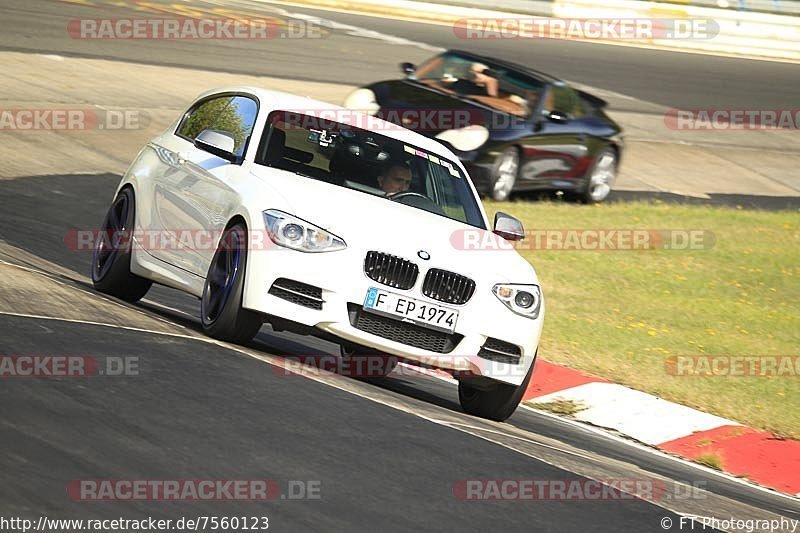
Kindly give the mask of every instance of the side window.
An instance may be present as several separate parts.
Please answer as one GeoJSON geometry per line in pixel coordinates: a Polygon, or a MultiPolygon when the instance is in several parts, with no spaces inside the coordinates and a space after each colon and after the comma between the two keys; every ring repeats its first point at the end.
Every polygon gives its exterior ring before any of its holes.
{"type": "Polygon", "coordinates": [[[258,108],[256,103],[253,99],[243,96],[225,96],[207,100],[190,111],[184,119],[178,129],[177,134],[193,142],[198,134],[207,129],[223,131],[233,134],[235,142],[234,153],[238,156],[242,155],[253,130],[258,108]]]}
{"type": "Polygon", "coordinates": [[[257,105],[254,100],[243,96],[235,96],[222,113],[218,117],[214,125],[214,129],[226,131],[232,134],[235,140],[235,146],[234,153],[238,156],[242,155],[253,130],[257,112],[257,105]]]}
{"type": "Polygon", "coordinates": [[[568,86],[562,85],[555,85],[551,87],[545,106],[547,111],[558,111],[566,114],[572,118],[579,118],[585,116],[585,111],[583,103],[579,95],[575,90],[568,86]]]}
{"type": "Polygon", "coordinates": [[[213,98],[205,101],[188,112],[179,127],[177,133],[180,136],[192,141],[204,130],[209,129],[214,129],[213,126],[216,119],[228,105],[233,97],[228,96],[223,97],[213,98]]]}

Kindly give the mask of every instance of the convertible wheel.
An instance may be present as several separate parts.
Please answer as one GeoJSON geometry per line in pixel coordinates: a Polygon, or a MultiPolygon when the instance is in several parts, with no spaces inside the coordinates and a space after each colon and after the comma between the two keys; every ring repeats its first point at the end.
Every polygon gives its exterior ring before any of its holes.
{"type": "Polygon", "coordinates": [[[597,203],[601,202],[607,198],[616,179],[617,163],[617,156],[613,149],[609,148],[605,148],[599,154],[593,166],[582,200],[587,203],[597,203]]]}
{"type": "Polygon", "coordinates": [[[344,374],[352,377],[371,378],[376,378],[388,376],[396,367],[398,363],[398,358],[390,355],[376,354],[375,350],[371,350],[356,347],[346,344],[340,344],[340,353],[345,365],[344,369],[344,374]]]}
{"type": "Polygon", "coordinates": [[[92,279],[95,289],[129,302],[139,301],[147,292],[152,285],[151,281],[130,273],[131,251],[131,235],[135,220],[135,201],[133,191],[126,187],[117,196],[107,213],[95,243],[92,262],[92,279]]]}
{"type": "Polygon", "coordinates": [[[238,343],[245,343],[252,339],[258,332],[262,324],[262,320],[259,314],[241,308],[247,255],[247,233],[243,224],[235,224],[224,232],[210,265],[201,300],[201,317],[203,329],[208,335],[218,339],[238,343]]]}
{"type": "Polygon", "coordinates": [[[494,200],[499,201],[503,201],[507,200],[511,193],[516,182],[519,168],[519,152],[515,147],[509,147],[497,157],[492,171],[491,182],[491,195],[494,200]]]}
{"type": "Polygon", "coordinates": [[[521,385],[517,386],[486,380],[485,386],[477,387],[460,381],[458,389],[459,395],[459,400],[463,410],[468,414],[500,422],[505,420],[513,414],[522,399],[531,379],[536,359],[534,361],[521,385]]]}

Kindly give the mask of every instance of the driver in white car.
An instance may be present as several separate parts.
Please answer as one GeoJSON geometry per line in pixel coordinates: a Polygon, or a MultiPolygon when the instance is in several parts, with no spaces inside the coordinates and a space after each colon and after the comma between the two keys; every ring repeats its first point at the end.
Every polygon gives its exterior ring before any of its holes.
{"type": "Polygon", "coordinates": [[[407,192],[410,188],[412,180],[412,173],[409,167],[401,163],[392,163],[384,167],[377,179],[378,183],[380,187],[388,197],[389,196],[400,193],[407,192]]]}

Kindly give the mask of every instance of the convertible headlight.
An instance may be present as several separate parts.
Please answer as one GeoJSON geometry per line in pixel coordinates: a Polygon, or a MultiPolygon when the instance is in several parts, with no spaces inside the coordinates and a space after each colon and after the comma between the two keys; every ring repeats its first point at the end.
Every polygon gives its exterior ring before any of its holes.
{"type": "Polygon", "coordinates": [[[292,249],[305,252],[328,252],[340,250],[346,248],[346,243],[340,238],[310,223],[281,211],[272,209],[263,212],[267,232],[274,243],[292,249]]]}
{"type": "Polygon", "coordinates": [[[512,311],[517,314],[534,319],[538,317],[540,312],[542,296],[539,286],[535,285],[507,284],[496,284],[493,288],[494,295],[512,311]]]}
{"type": "Polygon", "coordinates": [[[345,101],[345,107],[349,109],[363,112],[373,116],[379,111],[380,107],[377,102],[375,93],[372,90],[364,88],[359,88],[349,94],[345,101]]]}
{"type": "Polygon", "coordinates": [[[489,131],[484,126],[478,125],[471,125],[463,128],[446,130],[436,135],[437,139],[447,142],[456,149],[460,151],[469,151],[477,149],[485,143],[489,137],[489,131]]]}

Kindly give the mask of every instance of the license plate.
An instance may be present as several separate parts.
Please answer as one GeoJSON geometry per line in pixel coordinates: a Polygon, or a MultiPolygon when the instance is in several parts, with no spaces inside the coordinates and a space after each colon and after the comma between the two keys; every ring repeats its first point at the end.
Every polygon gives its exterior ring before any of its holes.
{"type": "Polygon", "coordinates": [[[375,288],[370,288],[367,293],[364,304],[364,310],[414,323],[433,329],[450,333],[454,331],[458,317],[458,311],[445,307],[417,300],[406,296],[375,288]]]}

